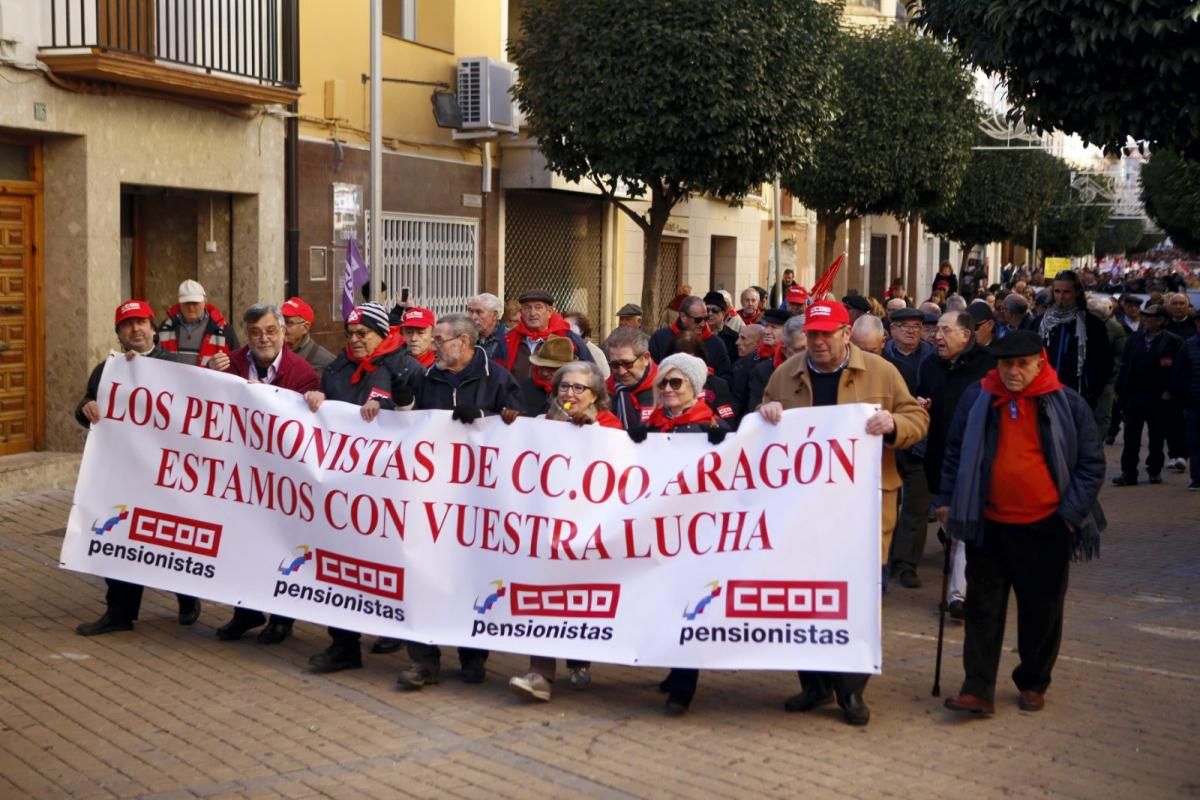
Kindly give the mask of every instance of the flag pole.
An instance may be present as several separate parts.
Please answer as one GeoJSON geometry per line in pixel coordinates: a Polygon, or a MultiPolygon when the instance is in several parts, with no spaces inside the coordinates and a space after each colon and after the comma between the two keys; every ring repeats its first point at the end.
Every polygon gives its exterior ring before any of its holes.
{"type": "Polygon", "coordinates": [[[370,78],[369,82],[370,112],[369,134],[370,144],[370,193],[369,208],[370,222],[367,249],[367,258],[369,269],[370,300],[389,307],[381,293],[382,271],[381,239],[382,229],[382,122],[381,118],[382,82],[381,30],[382,24],[382,0],[370,0],[370,78]]]}

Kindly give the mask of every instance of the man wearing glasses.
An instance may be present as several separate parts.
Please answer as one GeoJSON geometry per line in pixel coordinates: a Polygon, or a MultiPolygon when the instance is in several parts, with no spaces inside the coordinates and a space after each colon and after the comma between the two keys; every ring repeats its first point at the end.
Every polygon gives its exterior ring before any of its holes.
{"type": "Polygon", "coordinates": [[[648,336],[639,329],[628,327],[617,327],[603,343],[611,372],[606,384],[614,412],[626,430],[643,426],[654,408],[654,383],[657,373],[657,367],[648,352],[648,336]]]}
{"type": "Polygon", "coordinates": [[[310,330],[314,320],[313,308],[299,297],[291,297],[281,307],[284,319],[284,334],[287,347],[305,360],[314,368],[319,376],[334,359],[334,355],[311,338],[310,330]]]}
{"type": "Polygon", "coordinates": [[[728,303],[720,292],[713,291],[706,294],[703,299],[706,307],[707,315],[707,322],[710,328],[724,345],[732,368],[732,364],[738,357],[737,346],[738,332],[727,326],[726,322],[728,310],[728,303]]]}
{"type": "Polygon", "coordinates": [[[709,312],[704,300],[696,296],[688,296],[681,302],[676,322],[653,333],[649,341],[649,353],[656,362],[661,362],[671,351],[673,338],[681,332],[693,330],[699,333],[704,344],[707,366],[719,377],[727,381],[732,381],[732,367],[729,355],[723,340],[716,336],[709,324],[709,312]]]}

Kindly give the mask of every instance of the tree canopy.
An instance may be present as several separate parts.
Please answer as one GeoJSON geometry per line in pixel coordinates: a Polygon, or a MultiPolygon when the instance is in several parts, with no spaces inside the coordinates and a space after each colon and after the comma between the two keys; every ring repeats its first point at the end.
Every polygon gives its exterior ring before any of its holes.
{"type": "MultiPolygon", "coordinates": [[[[1111,207],[1106,205],[1081,203],[1069,186],[1065,184],[1056,198],[1038,220],[1038,247],[1048,255],[1061,256],[1073,256],[1093,253],[1100,230],[1111,216],[1111,207]]],[[[1024,240],[1032,240],[1032,230],[1020,236],[1024,240]]]]}
{"type": "Polygon", "coordinates": [[[1170,150],[1158,150],[1153,153],[1141,170],[1141,198],[1147,214],[1172,240],[1178,247],[1194,252],[1200,252],[1200,161],[1185,159],[1170,150]]]}
{"type": "Polygon", "coordinates": [[[550,168],[571,180],[590,179],[639,224],[646,236],[642,301],[648,315],[661,306],[655,296],[658,246],[672,206],[698,192],[735,200],[794,166],[812,163],[815,139],[831,118],[830,96],[838,62],[830,56],[842,4],[805,0],[655,0],[528,0],[521,15],[521,29],[509,51],[520,72],[514,94],[550,168]],[[622,193],[652,201],[649,213],[642,215],[620,200],[622,193]]]}
{"type": "Polygon", "coordinates": [[[843,66],[837,86],[837,109],[833,124],[817,142],[814,163],[791,170],[784,180],[790,192],[815,211],[829,231],[846,219],[871,214],[887,214],[905,218],[944,203],[957,189],[967,168],[979,113],[972,98],[973,80],[960,61],[941,45],[909,28],[893,27],[842,33],[836,54],[843,66]]]}
{"type": "MultiPolygon", "coordinates": [[[[965,176],[953,198],[924,217],[926,226],[934,233],[956,241],[968,248],[976,244],[1015,238],[1027,231],[1041,218],[1069,184],[1071,171],[1061,160],[1041,150],[977,150],[972,152],[965,176]]],[[[991,142],[983,134],[979,134],[980,143],[991,142]]]]}
{"type": "Polygon", "coordinates": [[[1011,116],[1040,131],[1057,128],[1109,149],[1122,147],[1127,136],[1174,148],[1194,158],[1200,158],[1200,5],[1191,0],[1031,0],[1017,3],[994,0],[905,0],[916,22],[937,38],[947,40],[976,67],[1003,81],[1012,107],[1011,116]]]}
{"type": "Polygon", "coordinates": [[[1146,233],[1144,221],[1140,219],[1118,219],[1110,220],[1101,227],[1097,234],[1095,250],[1097,256],[1118,255],[1135,253],[1142,249],[1142,244],[1146,233]]]}

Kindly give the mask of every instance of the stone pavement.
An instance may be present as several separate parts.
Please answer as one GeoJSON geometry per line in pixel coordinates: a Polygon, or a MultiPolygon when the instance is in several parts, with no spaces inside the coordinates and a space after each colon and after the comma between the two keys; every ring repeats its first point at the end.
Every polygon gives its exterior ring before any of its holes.
{"type": "MultiPolygon", "coordinates": [[[[562,682],[551,704],[521,703],[504,684],[526,664],[518,655],[493,654],[484,686],[465,686],[451,673],[438,685],[413,694],[392,689],[404,656],[367,656],[366,669],[327,676],[309,675],[302,666],[327,640],[322,628],[298,623],[296,636],[280,647],[218,642],[213,633],[230,611],[209,602],[194,628],[177,626],[173,596],[148,589],[137,630],[88,639],[74,635],[73,627],[102,613],[103,581],[57,569],[57,555],[71,500],[69,490],[51,490],[0,501],[0,798],[553,797],[995,797],[1152,798],[1200,796],[1200,497],[1184,492],[1184,477],[1171,473],[1163,486],[1103,490],[1102,499],[1111,522],[1101,560],[1074,567],[1062,653],[1044,712],[1018,712],[1015,688],[1003,679],[1015,664],[1012,612],[994,719],[959,719],[930,696],[940,558],[932,537],[919,590],[892,589],[884,600],[885,672],[867,688],[874,719],[866,729],[844,725],[835,707],[807,714],[785,714],[781,702],[799,688],[791,672],[707,672],[689,715],[666,719],[655,686],[663,671],[598,665],[591,689],[576,693],[562,682]]],[[[956,690],[961,679],[961,626],[950,625],[942,694],[956,690]]]]}

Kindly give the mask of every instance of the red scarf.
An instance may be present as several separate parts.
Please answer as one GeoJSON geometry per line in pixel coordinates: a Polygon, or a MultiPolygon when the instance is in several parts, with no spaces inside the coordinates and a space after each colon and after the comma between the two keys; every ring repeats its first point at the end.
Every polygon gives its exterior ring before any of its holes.
{"type": "Polygon", "coordinates": [[[775,368],[778,368],[787,358],[783,347],[777,347],[773,360],[773,364],[775,368]]]}
{"type": "MultiPolygon", "coordinates": [[[[700,330],[699,334],[702,341],[706,340],[712,337],[713,333],[709,325],[706,321],[700,330]]],[[[673,335],[677,335],[683,332],[679,325],[678,319],[669,326],[669,327],[673,335]]]]}
{"type": "Polygon", "coordinates": [[[351,351],[350,345],[347,344],[345,352],[349,361],[359,364],[351,378],[351,384],[357,384],[364,374],[373,373],[377,368],[376,362],[383,357],[400,349],[404,343],[400,336],[388,335],[376,349],[365,358],[360,360],[355,358],[351,351]]]}
{"type": "Polygon", "coordinates": [[[698,400],[695,404],[682,414],[669,418],[662,407],[655,407],[647,422],[647,427],[663,432],[668,432],[677,427],[689,424],[710,424],[716,420],[717,416],[703,400],[698,400]]]}
{"type": "Polygon", "coordinates": [[[761,359],[774,358],[775,355],[778,349],[777,347],[773,347],[765,343],[760,343],[756,351],[756,355],[761,359]]]}
{"type": "Polygon", "coordinates": [[[558,312],[552,312],[546,326],[536,331],[528,328],[523,320],[519,321],[517,325],[506,333],[507,355],[507,362],[503,365],[511,370],[516,360],[518,348],[526,338],[542,341],[552,335],[565,336],[571,331],[569,326],[558,312]]]}
{"type": "Polygon", "coordinates": [[[745,324],[753,324],[758,323],[763,313],[761,309],[757,310],[751,317],[747,317],[743,308],[737,312],[745,324]]]}
{"type": "Polygon", "coordinates": [[[1049,362],[1047,354],[1044,349],[1042,355],[1044,362],[1042,368],[1029,385],[1019,393],[1010,392],[1003,384],[997,369],[990,370],[980,382],[983,390],[996,397],[993,405],[997,407],[1010,403],[1019,416],[1032,401],[1032,399],[1064,388],[1057,376],[1056,372],[1049,362]]]}
{"type": "Polygon", "coordinates": [[[427,368],[433,365],[436,360],[436,353],[433,348],[431,348],[419,356],[413,356],[414,359],[423,366],[427,368]]]}
{"type": "MultiPolygon", "coordinates": [[[[652,388],[653,384],[658,372],[657,365],[652,361],[648,361],[648,365],[642,378],[636,386],[628,390],[634,401],[635,408],[640,408],[636,402],[636,398],[637,394],[652,388]]],[[[618,390],[615,379],[611,374],[606,381],[606,386],[609,396],[615,398],[618,390]]]]}
{"type": "Polygon", "coordinates": [[[552,383],[548,380],[544,380],[539,374],[539,367],[533,366],[530,371],[530,379],[532,383],[548,395],[552,393],[552,383]]]}

